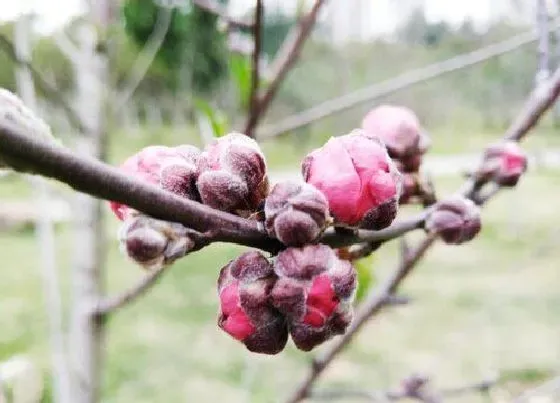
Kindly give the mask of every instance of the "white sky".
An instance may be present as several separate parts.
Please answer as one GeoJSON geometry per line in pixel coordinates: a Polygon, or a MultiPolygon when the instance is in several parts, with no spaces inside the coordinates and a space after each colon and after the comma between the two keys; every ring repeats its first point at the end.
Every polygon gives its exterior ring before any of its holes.
{"type": "MultiPolygon", "coordinates": [[[[432,21],[443,20],[451,22],[461,22],[465,17],[469,17],[480,23],[484,23],[502,13],[506,6],[508,0],[370,0],[372,4],[372,13],[375,13],[375,21],[384,21],[385,28],[379,27],[382,31],[394,23],[394,10],[398,8],[399,3],[403,4],[410,3],[420,4],[424,3],[427,17],[432,21]],[[393,13],[388,13],[391,9],[393,13]]],[[[33,11],[39,15],[38,28],[43,32],[52,30],[80,12],[83,8],[83,0],[0,0],[0,20],[9,20],[24,12],[33,11]]],[[[234,11],[239,11],[252,4],[255,0],[230,0],[234,11]]],[[[286,5],[290,3],[295,4],[296,0],[277,0],[281,4],[286,5]]],[[[520,3],[527,5],[530,0],[521,0],[520,3]]],[[[345,2],[348,0],[330,0],[334,2],[345,2]]],[[[557,1],[549,1],[552,6],[557,1]]]]}

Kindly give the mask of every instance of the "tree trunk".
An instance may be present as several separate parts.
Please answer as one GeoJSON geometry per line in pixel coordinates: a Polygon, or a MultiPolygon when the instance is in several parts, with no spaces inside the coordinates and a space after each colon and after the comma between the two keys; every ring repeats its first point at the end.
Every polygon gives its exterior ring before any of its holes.
{"type": "MultiPolygon", "coordinates": [[[[71,351],[73,379],[73,403],[94,403],[99,401],[104,345],[104,318],[92,315],[92,305],[104,294],[104,281],[103,268],[106,260],[105,245],[105,233],[101,202],[84,194],[78,194],[75,199],[74,208],[74,225],[75,253],[73,267],[73,305],[70,347],[71,351]]],[[[75,66],[77,87],[76,102],[78,113],[88,132],[83,134],[77,141],[76,148],[77,152],[103,160],[106,154],[107,116],[107,92],[109,88],[109,65],[106,53],[101,53],[100,38],[105,39],[101,34],[105,33],[113,14],[110,0],[90,1],[90,21],[80,26],[79,39],[80,46],[78,62],[75,66]]]]}

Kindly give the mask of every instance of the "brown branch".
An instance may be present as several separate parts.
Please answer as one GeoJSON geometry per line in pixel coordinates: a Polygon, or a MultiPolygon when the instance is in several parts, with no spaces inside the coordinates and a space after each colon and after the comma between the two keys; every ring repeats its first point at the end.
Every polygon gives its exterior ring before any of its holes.
{"type": "MultiPolygon", "coordinates": [[[[509,127],[503,137],[503,140],[510,141],[521,141],[526,134],[536,126],[542,117],[556,102],[560,93],[560,68],[558,68],[550,78],[534,89],[523,106],[522,110],[509,127]]],[[[479,175],[482,169],[482,161],[475,171],[461,188],[459,193],[471,199],[475,197],[482,187],[488,183],[490,178],[479,175]]]]}
{"type": "MultiPolygon", "coordinates": [[[[395,77],[327,101],[314,106],[309,109],[283,119],[281,121],[260,127],[257,137],[262,139],[274,137],[309,125],[322,119],[352,108],[366,102],[370,102],[414,85],[420,84],[432,79],[479,64],[493,58],[513,51],[521,47],[534,42],[538,39],[538,35],[534,30],[511,37],[506,40],[432,64],[416,69],[405,72],[395,77]]],[[[560,26],[560,20],[556,19],[548,25],[549,30],[557,30],[560,26]]]]}
{"type": "MultiPolygon", "coordinates": [[[[264,13],[264,9],[263,0],[257,0],[255,11],[255,16],[252,31],[254,47],[253,45],[252,61],[251,84],[249,104],[249,116],[253,116],[258,114],[259,104],[260,65],[260,58],[262,46],[263,17],[264,13]]],[[[245,129],[245,134],[250,137],[253,137],[253,129],[247,126],[245,129]]]]}
{"type": "Polygon", "coordinates": [[[1,34],[0,35],[0,48],[2,48],[7,56],[15,63],[24,66],[29,69],[37,85],[46,95],[48,97],[60,106],[66,114],[72,126],[76,128],[81,134],[87,134],[91,132],[84,124],[72,106],[68,102],[62,93],[45,78],[42,73],[37,70],[31,63],[23,59],[19,58],[12,42],[8,38],[1,34]]]}
{"type": "Polygon", "coordinates": [[[278,52],[278,58],[274,65],[279,66],[272,71],[270,84],[268,85],[264,94],[258,99],[258,108],[249,115],[245,128],[246,133],[253,133],[259,122],[264,116],[269,107],[271,102],[277,93],[282,83],[290,70],[298,59],[302,49],[311,32],[316,22],[320,10],[327,0],[316,0],[308,14],[301,19],[296,28],[289,33],[278,52]]]}
{"type": "MultiPolygon", "coordinates": [[[[375,402],[399,401],[416,397],[405,391],[400,390],[378,391],[354,390],[327,390],[315,393],[310,398],[322,401],[330,401],[351,398],[375,402]]],[[[492,378],[471,384],[456,387],[452,387],[434,391],[435,395],[441,398],[449,398],[458,397],[465,394],[474,393],[486,393],[499,382],[499,378],[492,378]]]]}
{"type": "Polygon", "coordinates": [[[430,234],[424,238],[413,252],[411,252],[409,258],[403,261],[394,273],[385,282],[379,289],[371,294],[361,306],[350,326],[346,333],[331,343],[321,356],[315,359],[307,376],[294,392],[292,396],[288,398],[287,402],[292,403],[297,403],[309,396],[313,385],[318,378],[327,367],[342,350],[348,345],[355,335],[368,320],[386,306],[389,297],[394,294],[398,287],[432,244],[437,238],[435,234],[430,234]]]}
{"type": "MultiPolygon", "coordinates": [[[[388,296],[393,295],[400,284],[406,277],[433,243],[436,238],[434,234],[428,234],[416,249],[402,260],[394,274],[375,292],[364,302],[346,333],[341,337],[333,342],[321,356],[315,359],[308,373],[292,395],[286,402],[291,403],[297,403],[309,396],[314,383],[333,360],[351,341],[355,335],[367,320],[379,313],[385,305],[385,300],[388,296]]],[[[550,79],[531,94],[519,116],[506,132],[504,139],[519,141],[536,125],[545,112],[554,104],[560,93],[560,69],[558,69],[550,79]]],[[[488,183],[488,178],[484,178],[482,182],[469,179],[459,192],[465,196],[472,199],[477,197],[482,185],[488,183]]],[[[491,192],[480,204],[490,199],[495,192],[491,192]]]]}
{"type": "Polygon", "coordinates": [[[193,0],[193,3],[198,7],[204,10],[216,15],[223,20],[224,20],[229,27],[243,29],[251,28],[253,24],[250,22],[239,19],[235,19],[228,15],[227,9],[215,1],[213,0],[193,0]]]}
{"type": "Polygon", "coordinates": [[[133,302],[148,291],[151,287],[155,285],[161,277],[167,270],[171,266],[162,265],[162,266],[150,272],[146,275],[134,285],[121,293],[114,296],[105,298],[98,302],[93,308],[93,314],[100,316],[104,316],[121,308],[133,302]]]}
{"type": "MultiPolygon", "coordinates": [[[[143,182],[126,175],[120,170],[89,157],[78,155],[63,147],[29,136],[19,128],[4,121],[4,127],[0,127],[0,158],[18,171],[25,171],[53,178],[70,186],[76,190],[103,199],[122,203],[151,216],[162,220],[178,222],[205,235],[204,244],[215,242],[229,242],[257,248],[274,253],[284,248],[279,241],[268,236],[260,223],[231,214],[215,210],[205,205],[189,200],[163,190],[154,185],[143,182]]],[[[396,238],[405,233],[422,227],[425,214],[419,214],[418,216],[396,222],[387,229],[376,231],[361,230],[347,234],[338,234],[328,230],[321,239],[321,243],[336,247],[346,246],[366,242],[385,242],[396,238]]]]}

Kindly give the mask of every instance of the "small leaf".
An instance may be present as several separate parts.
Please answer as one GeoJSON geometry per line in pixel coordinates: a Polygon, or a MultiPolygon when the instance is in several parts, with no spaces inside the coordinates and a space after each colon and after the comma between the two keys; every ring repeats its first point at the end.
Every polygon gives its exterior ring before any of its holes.
{"type": "Polygon", "coordinates": [[[251,62],[248,57],[238,54],[232,54],[230,58],[230,73],[236,85],[239,96],[239,101],[243,110],[247,110],[249,106],[251,86],[251,62]]]}
{"type": "Polygon", "coordinates": [[[358,283],[358,287],[356,293],[356,302],[361,302],[368,293],[371,287],[375,284],[376,280],[373,270],[373,265],[375,258],[373,254],[369,256],[358,260],[353,263],[357,273],[358,283]]]}
{"type": "Polygon", "coordinates": [[[228,133],[228,123],[227,118],[224,113],[217,108],[213,107],[210,103],[200,98],[196,98],[193,100],[196,111],[205,118],[211,127],[214,137],[221,137],[228,133]]]}

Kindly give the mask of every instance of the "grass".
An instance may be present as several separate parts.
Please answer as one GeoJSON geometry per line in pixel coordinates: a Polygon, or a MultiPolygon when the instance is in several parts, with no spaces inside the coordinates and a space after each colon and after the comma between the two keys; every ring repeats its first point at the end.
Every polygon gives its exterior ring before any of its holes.
{"type": "MultiPolygon", "coordinates": [[[[499,371],[507,382],[496,389],[495,398],[507,396],[558,371],[560,352],[560,278],[557,265],[560,260],[557,202],[560,197],[560,175],[555,171],[533,170],[520,184],[518,190],[499,194],[483,213],[484,227],[480,236],[470,244],[459,247],[436,246],[404,285],[402,292],[414,299],[410,305],[389,310],[365,327],[353,344],[324,375],[319,386],[375,389],[398,385],[402,378],[417,370],[432,375],[436,384],[445,387],[478,381],[494,371],[499,371]]],[[[215,286],[218,269],[239,253],[241,248],[219,243],[178,262],[149,294],[110,319],[107,337],[103,403],[186,402],[216,401],[272,403],[281,401],[303,375],[312,356],[298,351],[290,344],[284,352],[274,357],[254,356],[216,328],[217,304],[215,286]]],[[[0,361],[16,354],[28,354],[47,372],[49,366],[48,339],[37,248],[32,231],[0,232],[0,248],[2,255],[0,291],[0,361]]],[[[108,231],[111,236],[106,272],[109,292],[121,290],[138,280],[144,273],[120,255],[114,237],[118,224],[110,217],[108,231]]],[[[65,301],[68,302],[73,239],[69,228],[60,226],[57,233],[57,251],[65,301]]],[[[390,244],[377,253],[374,269],[378,278],[387,276],[398,258],[396,245],[390,244]]],[[[273,166],[280,166],[283,159],[294,160],[299,157],[291,140],[267,145],[273,166]]],[[[0,182],[0,199],[30,195],[27,185],[20,180],[11,178],[0,182]]],[[[122,146],[112,148],[111,161],[121,161],[130,149],[149,144],[154,139],[141,135],[122,146]]],[[[442,178],[437,180],[439,194],[446,194],[457,188],[460,178],[442,178]]],[[[531,141],[529,148],[558,142],[546,133],[544,139],[531,141]]],[[[181,136],[173,132],[163,143],[175,144],[181,136]]],[[[458,402],[485,401],[475,396],[468,396],[458,402]]]]}

